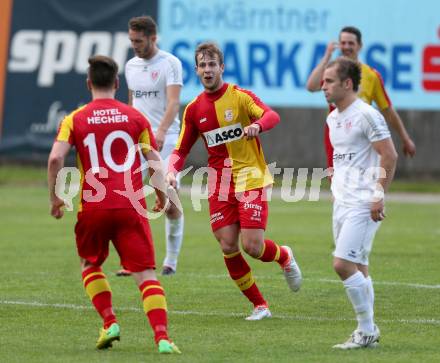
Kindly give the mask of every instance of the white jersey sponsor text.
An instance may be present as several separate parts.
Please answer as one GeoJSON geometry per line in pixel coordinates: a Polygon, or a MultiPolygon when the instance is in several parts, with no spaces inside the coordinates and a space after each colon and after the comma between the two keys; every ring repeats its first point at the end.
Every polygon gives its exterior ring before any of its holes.
{"type": "Polygon", "coordinates": [[[383,117],[376,109],[359,99],[358,99],[342,112],[335,109],[328,115],[327,119],[330,135],[330,140],[333,146],[333,157],[334,173],[331,188],[336,201],[348,206],[370,206],[376,186],[376,182],[380,172],[380,157],[371,144],[390,137],[390,133],[383,117]]]}
{"type": "MultiPolygon", "coordinates": [[[[166,94],[166,87],[172,85],[183,85],[182,76],[182,66],[180,60],[171,54],[160,49],[157,54],[149,60],[137,57],[132,58],[126,63],[125,70],[125,75],[128,87],[132,92],[133,106],[145,115],[150,122],[154,132],[156,132],[165,112],[167,103],[166,94]]],[[[180,121],[177,114],[167,133],[180,133],[180,121]]]]}

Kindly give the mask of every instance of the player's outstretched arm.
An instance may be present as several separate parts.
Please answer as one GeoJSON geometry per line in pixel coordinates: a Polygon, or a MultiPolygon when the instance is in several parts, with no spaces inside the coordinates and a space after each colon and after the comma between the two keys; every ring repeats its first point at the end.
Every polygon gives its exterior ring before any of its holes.
{"type": "Polygon", "coordinates": [[[314,92],[321,90],[321,81],[323,76],[324,70],[326,66],[329,62],[335,49],[338,48],[338,43],[333,41],[327,45],[326,51],[322,59],[310,74],[306,84],[307,91],[314,92]]]}
{"type": "Polygon", "coordinates": [[[259,132],[264,132],[269,130],[273,128],[280,122],[280,118],[279,114],[271,109],[265,111],[261,118],[254,123],[252,124],[261,126],[259,132]]]}
{"type": "Polygon", "coordinates": [[[57,219],[62,218],[64,211],[63,212],[64,201],[56,195],[56,181],[59,171],[63,168],[64,164],[65,158],[69,151],[71,146],[69,143],[61,141],[56,141],[54,143],[48,159],[48,185],[50,198],[51,208],[51,215],[57,219]]]}
{"type": "Polygon", "coordinates": [[[258,136],[262,132],[270,130],[278,124],[280,120],[279,114],[274,111],[270,109],[265,111],[263,115],[260,119],[245,127],[244,128],[244,135],[246,136],[247,140],[251,140],[258,136]]]}
{"type": "Polygon", "coordinates": [[[382,110],[381,111],[384,117],[394,130],[398,133],[401,140],[402,144],[403,151],[405,156],[409,157],[413,157],[416,152],[416,148],[415,144],[409,135],[400,117],[394,108],[392,106],[382,110]]]}

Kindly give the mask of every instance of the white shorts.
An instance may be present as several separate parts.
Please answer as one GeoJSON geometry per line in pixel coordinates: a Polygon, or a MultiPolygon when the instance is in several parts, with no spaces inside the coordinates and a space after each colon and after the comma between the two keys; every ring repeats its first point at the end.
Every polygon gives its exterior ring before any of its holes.
{"type": "Polygon", "coordinates": [[[356,208],[344,206],[335,202],[333,208],[333,232],[335,244],[334,256],[345,260],[364,265],[368,265],[368,258],[371,251],[374,237],[376,232],[380,226],[381,222],[374,222],[371,217],[371,213],[369,208],[356,208]]]}
{"type": "MultiPolygon", "coordinates": [[[[163,165],[165,173],[167,173],[168,169],[169,160],[171,155],[174,150],[178,140],[179,134],[175,133],[169,133],[171,134],[166,134],[166,135],[162,150],[160,151],[160,155],[163,161],[163,165]]],[[[145,178],[148,173],[148,169],[143,167],[143,177],[145,178]]],[[[178,173],[176,179],[177,177],[177,187],[181,186],[180,185],[180,173],[178,173]]],[[[147,162],[143,157],[142,160],[143,163],[147,163],[147,162]]]]}

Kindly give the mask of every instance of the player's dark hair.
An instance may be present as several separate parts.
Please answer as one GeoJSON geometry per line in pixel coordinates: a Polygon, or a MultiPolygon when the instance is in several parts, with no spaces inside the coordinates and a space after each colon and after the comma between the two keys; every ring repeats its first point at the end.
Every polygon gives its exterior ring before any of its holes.
{"type": "Polygon", "coordinates": [[[353,91],[357,92],[358,91],[361,79],[361,68],[359,63],[349,58],[345,57],[338,57],[333,61],[329,62],[326,67],[327,68],[331,67],[336,66],[336,72],[341,82],[351,78],[353,86],[353,91]]]}
{"type": "Polygon", "coordinates": [[[205,42],[198,45],[195,51],[195,63],[197,67],[198,63],[198,62],[197,58],[199,54],[207,55],[211,57],[212,57],[217,54],[219,61],[220,65],[222,65],[224,61],[223,53],[215,42],[205,42]]]}
{"type": "Polygon", "coordinates": [[[157,33],[157,27],[156,23],[152,17],[150,16],[140,16],[138,17],[134,17],[129,20],[128,25],[129,29],[135,31],[139,32],[143,32],[146,36],[156,35],[157,33]]]}
{"type": "Polygon", "coordinates": [[[95,88],[104,89],[108,89],[114,86],[118,71],[118,66],[116,62],[111,58],[106,56],[99,55],[95,55],[88,59],[89,66],[88,71],[88,76],[92,84],[95,88]]]}
{"type": "Polygon", "coordinates": [[[347,26],[341,29],[340,33],[344,32],[354,34],[356,37],[357,41],[361,46],[362,44],[362,36],[361,31],[357,28],[353,26],[347,26]]]}

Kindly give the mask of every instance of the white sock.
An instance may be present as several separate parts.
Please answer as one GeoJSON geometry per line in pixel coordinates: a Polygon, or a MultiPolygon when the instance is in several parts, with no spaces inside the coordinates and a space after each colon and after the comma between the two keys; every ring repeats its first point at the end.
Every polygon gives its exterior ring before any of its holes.
{"type": "Polygon", "coordinates": [[[351,302],[357,317],[358,323],[358,327],[362,332],[369,333],[374,333],[374,328],[373,313],[369,295],[367,289],[368,284],[363,274],[359,271],[343,281],[343,283],[348,297],[351,302]]]}
{"type": "Polygon", "coordinates": [[[367,286],[367,290],[371,307],[374,313],[374,300],[375,296],[374,295],[374,290],[373,283],[370,275],[366,278],[367,286]]]}
{"type": "Polygon", "coordinates": [[[184,219],[183,215],[176,219],[170,219],[166,216],[165,221],[166,250],[167,250],[165,258],[163,264],[172,268],[176,271],[178,256],[180,252],[182,244],[183,236],[184,223],[184,219]]]}

